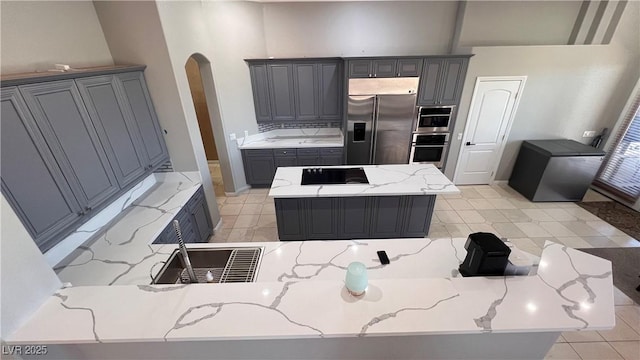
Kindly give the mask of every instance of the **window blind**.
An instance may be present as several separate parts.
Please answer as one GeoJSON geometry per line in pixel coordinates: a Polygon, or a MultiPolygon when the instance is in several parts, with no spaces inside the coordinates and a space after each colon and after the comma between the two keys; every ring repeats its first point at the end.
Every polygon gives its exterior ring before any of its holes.
{"type": "Polygon", "coordinates": [[[624,119],[621,127],[614,140],[613,145],[606,156],[604,162],[597,175],[594,185],[602,188],[623,199],[634,203],[640,196],[640,94],[637,94],[635,99],[631,105],[629,112],[624,119]]]}

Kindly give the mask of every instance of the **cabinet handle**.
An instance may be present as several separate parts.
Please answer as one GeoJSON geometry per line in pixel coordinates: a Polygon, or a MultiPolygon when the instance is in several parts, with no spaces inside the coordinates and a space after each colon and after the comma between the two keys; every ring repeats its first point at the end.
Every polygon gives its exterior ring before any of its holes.
{"type": "Polygon", "coordinates": [[[372,74],[369,74],[369,77],[372,77],[372,74]]]}
{"type": "Polygon", "coordinates": [[[287,154],[287,151],[283,151],[283,154],[287,154]]]}
{"type": "Polygon", "coordinates": [[[400,73],[397,73],[397,77],[400,77],[400,73]]]}
{"type": "Polygon", "coordinates": [[[374,74],[374,77],[377,77],[377,74],[374,74]]]}
{"type": "Polygon", "coordinates": [[[77,212],[77,215],[80,216],[84,216],[85,214],[85,212],[84,211],[81,211],[77,212]]]}

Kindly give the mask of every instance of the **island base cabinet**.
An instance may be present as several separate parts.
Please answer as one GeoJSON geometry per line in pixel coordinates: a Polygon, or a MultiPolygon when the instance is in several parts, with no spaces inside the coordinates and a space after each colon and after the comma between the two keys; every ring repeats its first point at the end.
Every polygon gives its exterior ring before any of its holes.
{"type": "Polygon", "coordinates": [[[425,237],[428,233],[435,204],[435,195],[421,195],[415,196],[344,197],[312,198],[276,198],[275,203],[279,240],[359,239],[374,238],[390,238],[425,237]]]}

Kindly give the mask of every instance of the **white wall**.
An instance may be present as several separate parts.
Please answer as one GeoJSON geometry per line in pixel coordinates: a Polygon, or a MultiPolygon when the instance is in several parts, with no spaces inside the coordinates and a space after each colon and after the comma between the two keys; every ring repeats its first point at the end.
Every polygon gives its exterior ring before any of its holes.
{"type": "Polygon", "coordinates": [[[278,57],[351,56],[367,56],[445,54],[449,51],[451,36],[454,28],[457,6],[455,1],[438,2],[434,1],[422,2],[389,1],[385,2],[332,2],[310,3],[264,3],[264,31],[268,56],[278,57]]]}
{"type": "Polygon", "coordinates": [[[55,63],[69,64],[73,67],[83,67],[105,65],[112,65],[112,59],[91,1],[32,2],[28,1],[2,1],[0,5],[1,9],[1,70],[3,74],[12,73],[42,71],[53,68],[55,63]]]}
{"type": "MultiPolygon", "coordinates": [[[[592,139],[582,139],[582,134],[586,129],[599,131],[604,127],[612,128],[632,89],[640,74],[640,2],[630,2],[620,23],[611,45],[533,46],[477,47],[457,51],[474,53],[469,66],[446,168],[446,175],[452,178],[461,144],[455,135],[464,131],[474,85],[478,76],[528,75],[527,81],[506,147],[496,175],[496,181],[509,179],[522,139],[568,138],[587,143],[592,139]]],[[[475,16],[471,13],[465,16],[475,16]]]]}
{"type": "Polygon", "coordinates": [[[0,337],[5,338],[22,325],[38,307],[58,289],[62,286],[60,281],[10,206],[3,195],[0,201],[1,218],[0,223],[0,279],[2,286],[0,302],[1,315],[0,337]]]}
{"type": "Polygon", "coordinates": [[[511,45],[567,45],[576,18],[581,5],[581,1],[469,1],[466,5],[466,15],[464,25],[460,37],[460,46],[488,46],[511,45]]]}

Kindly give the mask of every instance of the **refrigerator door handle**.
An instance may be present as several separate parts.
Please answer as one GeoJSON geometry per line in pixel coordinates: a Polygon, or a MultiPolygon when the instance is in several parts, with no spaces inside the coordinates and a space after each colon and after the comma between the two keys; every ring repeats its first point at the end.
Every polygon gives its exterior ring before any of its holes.
{"type": "Polygon", "coordinates": [[[377,137],[377,128],[378,108],[379,104],[377,96],[374,96],[373,101],[372,121],[371,136],[371,143],[369,160],[369,164],[374,164],[375,158],[376,145],[377,137]]]}

